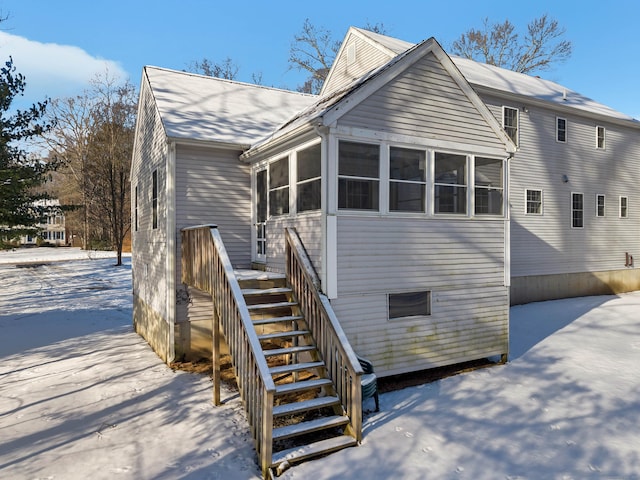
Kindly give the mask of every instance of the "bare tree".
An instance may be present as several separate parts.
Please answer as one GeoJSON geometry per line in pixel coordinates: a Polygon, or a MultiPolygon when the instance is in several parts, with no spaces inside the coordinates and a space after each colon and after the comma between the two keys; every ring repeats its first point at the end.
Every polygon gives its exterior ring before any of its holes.
{"type": "Polygon", "coordinates": [[[236,80],[239,70],[239,68],[235,62],[228,56],[223,62],[219,63],[211,61],[210,59],[204,58],[200,61],[194,61],[189,65],[188,70],[193,73],[230,80],[236,80]]]}
{"type": "Polygon", "coordinates": [[[571,42],[562,38],[565,34],[565,29],[559,26],[557,21],[546,14],[533,20],[527,25],[527,31],[523,39],[519,34],[513,24],[507,19],[502,23],[491,23],[485,18],[482,29],[471,29],[460,36],[451,46],[451,52],[456,55],[515,71],[528,74],[538,71],[550,69],[554,64],[564,62],[571,56],[572,50],[571,42]]]}

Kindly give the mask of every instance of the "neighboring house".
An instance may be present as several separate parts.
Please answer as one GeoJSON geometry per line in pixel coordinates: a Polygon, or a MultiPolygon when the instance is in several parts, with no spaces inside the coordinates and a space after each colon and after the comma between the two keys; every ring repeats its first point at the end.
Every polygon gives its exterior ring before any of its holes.
{"type": "MultiPolygon", "coordinates": [[[[66,233],[65,217],[61,210],[46,214],[42,223],[35,226],[41,231],[37,234],[33,235],[28,235],[21,237],[20,245],[33,246],[43,244],[59,246],[68,244],[66,233]]],[[[35,203],[37,206],[58,207],[60,206],[59,200],[46,200],[35,203]]]]}
{"type": "Polygon", "coordinates": [[[416,45],[351,27],[319,97],[151,67],[143,69],[132,171],[134,325],[164,360],[198,356],[210,351],[211,305],[207,297],[180,283],[180,228],[201,224],[217,224],[235,268],[258,267],[273,271],[284,271],[284,227],[296,228],[321,280],[321,285],[354,349],[374,362],[378,375],[399,374],[508,353],[509,303],[640,288],[640,276],[631,259],[640,249],[640,213],[634,188],[640,179],[640,123],[552,82],[449,56],[433,38],[416,45]]]}

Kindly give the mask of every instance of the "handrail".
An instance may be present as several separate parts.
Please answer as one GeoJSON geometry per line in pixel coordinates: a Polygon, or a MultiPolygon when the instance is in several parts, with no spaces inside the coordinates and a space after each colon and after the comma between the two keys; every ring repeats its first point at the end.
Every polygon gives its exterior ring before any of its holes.
{"type": "Polygon", "coordinates": [[[285,228],[286,246],[286,274],[312,335],[316,342],[316,346],[323,358],[327,369],[327,373],[333,382],[338,396],[350,420],[350,426],[353,435],[359,443],[362,437],[362,414],[361,379],[363,371],[358,359],[349,342],[326,296],[320,292],[320,281],[299,237],[295,228],[285,228]]]}
{"type": "MultiPolygon", "coordinates": [[[[216,225],[201,225],[182,229],[182,282],[188,285],[211,294],[216,316],[228,345],[235,370],[240,393],[254,440],[264,478],[267,478],[267,474],[272,462],[272,424],[275,385],[271,376],[246,304],[221,237],[216,225]]],[[[214,320],[214,336],[218,323],[214,320]]]]}

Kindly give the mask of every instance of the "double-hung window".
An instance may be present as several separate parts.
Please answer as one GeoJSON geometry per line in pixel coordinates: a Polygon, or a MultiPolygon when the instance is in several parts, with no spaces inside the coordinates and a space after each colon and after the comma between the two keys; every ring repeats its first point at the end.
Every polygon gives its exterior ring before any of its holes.
{"type": "Polygon", "coordinates": [[[339,141],[339,150],[338,173],[339,177],[338,192],[338,207],[342,209],[367,210],[379,210],[380,156],[380,147],[377,145],[352,142],[339,141]]]}
{"type": "Polygon", "coordinates": [[[572,228],[584,228],[584,195],[581,193],[572,193],[572,202],[571,206],[572,218],[572,228]]]}
{"type": "Polygon", "coordinates": [[[567,122],[565,118],[556,117],[556,141],[562,143],[566,143],[567,139],[567,122]]]}
{"type": "Polygon", "coordinates": [[[596,148],[599,149],[605,149],[606,145],[606,140],[605,127],[600,126],[596,126],[596,148]]]}
{"type": "Polygon", "coordinates": [[[518,109],[510,107],[504,106],[503,109],[503,127],[508,136],[509,136],[515,145],[519,145],[518,136],[519,138],[519,126],[518,109]]]}
{"type": "Polygon", "coordinates": [[[269,214],[273,216],[289,214],[289,157],[284,157],[269,164],[269,214]]]}
{"type": "Polygon", "coordinates": [[[463,155],[438,152],[435,152],[434,210],[435,214],[442,213],[467,214],[467,157],[463,155]]]}
{"type": "Polygon", "coordinates": [[[526,214],[535,215],[543,215],[543,199],[542,190],[536,189],[527,189],[525,193],[526,211],[525,209],[526,214]]]}
{"type": "Polygon", "coordinates": [[[498,215],[502,215],[503,211],[503,161],[499,159],[481,158],[476,156],[475,161],[475,214],[498,215]]]}
{"type": "Polygon", "coordinates": [[[597,194],[596,197],[596,216],[599,217],[604,217],[605,215],[605,195],[603,194],[597,194]]]}
{"type": "Polygon", "coordinates": [[[402,148],[390,147],[389,170],[389,211],[425,212],[426,184],[426,156],[425,151],[402,148]]]}
{"type": "Polygon", "coordinates": [[[628,216],[628,197],[624,196],[621,196],[620,199],[619,210],[619,214],[620,218],[627,218],[628,216]]]}
{"type": "Polygon", "coordinates": [[[157,230],[158,224],[158,173],[156,169],[152,173],[152,228],[157,230]]]}
{"type": "Polygon", "coordinates": [[[321,145],[317,144],[297,152],[297,191],[296,198],[297,212],[301,212],[320,209],[321,205],[321,145]]]}

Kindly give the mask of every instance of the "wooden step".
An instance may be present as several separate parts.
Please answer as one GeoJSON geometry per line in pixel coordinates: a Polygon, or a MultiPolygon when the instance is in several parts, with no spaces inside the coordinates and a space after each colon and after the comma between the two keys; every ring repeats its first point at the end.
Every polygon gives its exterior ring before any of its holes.
{"type": "Polygon", "coordinates": [[[306,330],[293,330],[289,331],[285,331],[275,332],[267,334],[258,335],[259,340],[264,341],[270,340],[277,339],[289,338],[297,336],[309,335],[311,333],[306,330]]]}
{"type": "Polygon", "coordinates": [[[241,289],[243,296],[254,296],[284,294],[290,293],[292,292],[291,288],[285,287],[276,287],[272,288],[257,288],[241,289]]]}
{"type": "Polygon", "coordinates": [[[316,368],[320,368],[325,366],[324,362],[319,361],[317,362],[297,363],[272,367],[269,370],[272,375],[277,375],[315,369],[316,368]]]}
{"type": "Polygon", "coordinates": [[[295,315],[291,315],[289,316],[275,317],[263,319],[255,320],[252,321],[254,325],[258,326],[261,325],[265,325],[274,323],[289,322],[303,320],[304,318],[303,316],[295,315]]]}
{"type": "Polygon", "coordinates": [[[340,404],[340,399],[335,396],[326,396],[324,397],[319,397],[303,401],[290,403],[274,406],[273,411],[273,416],[276,417],[295,414],[332,406],[340,404]]]}
{"type": "Polygon", "coordinates": [[[293,307],[299,304],[296,302],[283,301],[285,302],[279,302],[263,304],[247,305],[247,307],[250,313],[256,311],[276,309],[280,308],[293,307]]]}
{"type": "Polygon", "coordinates": [[[313,432],[326,429],[343,426],[349,423],[349,417],[342,415],[344,416],[334,416],[318,418],[313,420],[285,426],[273,429],[273,440],[275,441],[302,435],[313,432]]]}
{"type": "Polygon", "coordinates": [[[263,350],[264,357],[267,357],[279,355],[283,355],[297,353],[307,352],[311,351],[316,350],[316,347],[312,345],[302,345],[304,346],[299,346],[283,348],[263,350]]]}
{"type": "Polygon", "coordinates": [[[330,453],[346,448],[357,445],[356,438],[346,435],[339,436],[323,440],[306,445],[292,448],[273,453],[272,460],[272,466],[276,467],[285,461],[291,464],[299,463],[305,460],[330,453]]]}
{"type": "Polygon", "coordinates": [[[275,394],[278,395],[303,391],[310,390],[322,387],[329,386],[333,385],[331,380],[326,378],[322,378],[318,379],[308,380],[303,381],[284,384],[280,385],[276,385],[276,390],[275,394]]]}

